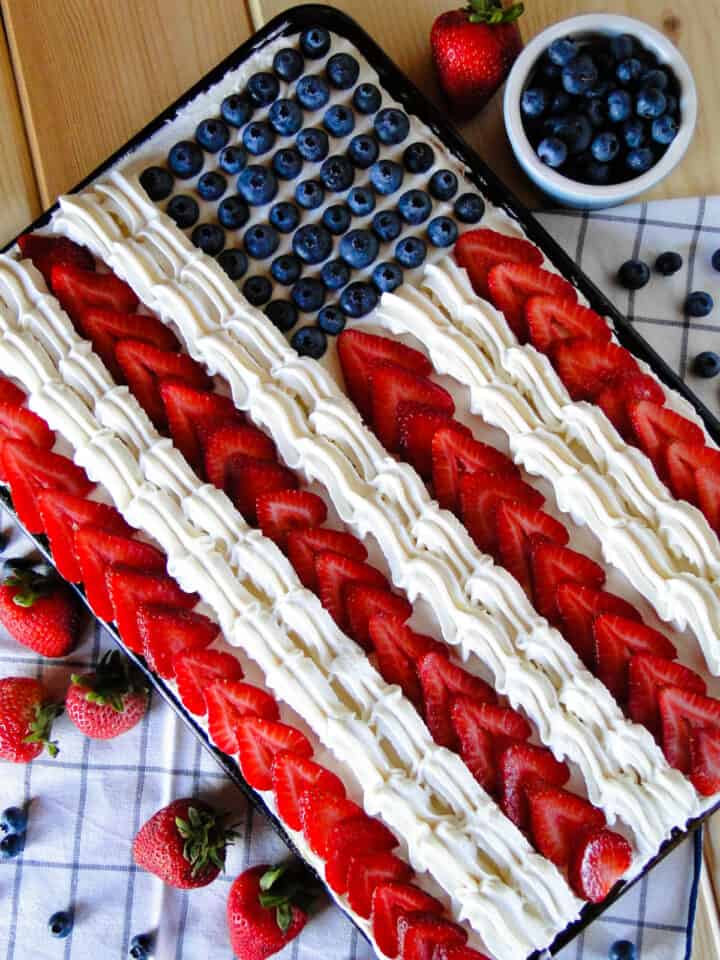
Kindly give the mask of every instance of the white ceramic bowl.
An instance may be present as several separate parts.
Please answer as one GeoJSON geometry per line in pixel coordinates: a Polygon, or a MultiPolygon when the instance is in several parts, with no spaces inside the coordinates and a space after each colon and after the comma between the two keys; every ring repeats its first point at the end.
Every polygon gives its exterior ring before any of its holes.
{"type": "Polygon", "coordinates": [[[539,188],[560,204],[571,207],[597,209],[621,204],[660,182],[676,165],[684,155],[692,137],[697,118],[697,93],[693,77],[686,61],[676,47],[662,34],[641,21],[625,16],[602,13],[578,16],[561,21],[538,34],[523,50],[515,62],[507,80],[504,96],[504,117],[506,130],[516,158],[526,173],[539,188]],[[659,161],[644,174],[620,183],[603,186],[583,183],[570,179],[540,161],[525,133],[520,109],[521,97],[537,61],[555,39],[566,36],[582,39],[595,35],[613,36],[623,33],[631,34],[644,47],[654,53],[661,65],[667,65],[675,75],[679,88],[680,125],[677,135],[659,161]]]}

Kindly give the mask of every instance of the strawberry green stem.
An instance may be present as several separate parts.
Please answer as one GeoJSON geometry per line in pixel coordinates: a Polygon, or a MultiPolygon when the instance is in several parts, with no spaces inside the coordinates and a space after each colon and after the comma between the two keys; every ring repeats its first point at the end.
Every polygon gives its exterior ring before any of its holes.
{"type": "Polygon", "coordinates": [[[237,835],[233,827],[224,828],[220,822],[221,816],[212,812],[194,807],[188,807],[187,820],[180,817],[175,818],[176,827],[184,842],[183,855],[192,867],[192,877],[196,876],[213,865],[222,871],[224,868],[226,847],[232,844],[237,835]]]}
{"type": "Polygon", "coordinates": [[[49,755],[54,758],[58,755],[59,749],[57,742],[49,739],[54,720],[63,712],[63,705],[54,703],[46,703],[36,705],[34,718],[29,725],[29,733],[24,739],[24,743],[44,743],[49,755]]]}
{"type": "Polygon", "coordinates": [[[259,901],[262,907],[275,910],[276,922],[282,933],[286,933],[292,922],[294,905],[306,913],[316,896],[311,877],[305,872],[290,864],[281,864],[266,871],[260,879],[259,901]]]}
{"type": "Polygon", "coordinates": [[[71,678],[73,684],[83,687],[88,691],[85,695],[86,701],[102,706],[109,705],[117,712],[124,712],[124,697],[130,693],[147,692],[146,686],[138,679],[130,674],[129,663],[116,649],[106,653],[98,663],[93,674],[83,675],[73,674],[71,678]]]}
{"type": "Polygon", "coordinates": [[[524,11],[523,3],[516,3],[504,9],[500,0],[470,0],[469,5],[465,8],[469,14],[470,23],[507,24],[517,21],[524,11]]]}

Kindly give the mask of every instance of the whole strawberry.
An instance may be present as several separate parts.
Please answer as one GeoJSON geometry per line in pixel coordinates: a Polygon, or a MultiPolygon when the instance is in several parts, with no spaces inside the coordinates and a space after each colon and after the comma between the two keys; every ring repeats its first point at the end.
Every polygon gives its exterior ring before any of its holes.
{"type": "Polygon", "coordinates": [[[227,920],[232,950],[239,960],[261,960],[279,951],[300,933],[308,919],[307,911],[314,896],[308,889],[310,878],[302,871],[291,868],[286,864],[275,867],[260,865],[247,870],[235,879],[232,885],[227,902],[227,920]]]}
{"type": "Polygon", "coordinates": [[[42,656],[55,658],[65,656],[75,647],[78,638],[81,615],[79,603],[70,589],[61,581],[52,575],[44,576],[31,569],[19,569],[15,568],[7,575],[0,586],[0,621],[17,641],[42,656]]]}
{"type": "Polygon", "coordinates": [[[139,831],[133,843],[133,856],[136,864],[157,876],[167,884],[180,889],[189,889],[205,886],[214,880],[224,867],[226,847],[233,841],[236,832],[231,828],[225,828],[221,823],[222,817],[207,804],[196,799],[185,798],[174,801],[154,814],[139,831]]]}
{"type": "Polygon", "coordinates": [[[148,703],[148,690],[128,669],[128,661],[116,650],[107,652],[98,663],[94,672],[83,675],[73,674],[66,698],[65,706],[68,717],[81,732],[92,739],[112,739],[134,728],[145,714],[148,703]]]}
{"type": "Polygon", "coordinates": [[[448,12],[437,17],[432,26],[430,38],[433,58],[441,87],[446,96],[452,111],[459,117],[467,117],[480,110],[504,81],[512,64],[523,46],[516,21],[523,12],[523,4],[519,2],[503,10],[500,0],[470,0],[470,5],[463,9],[448,12]]]}
{"type": "Polygon", "coordinates": [[[49,739],[53,721],[62,711],[62,706],[51,702],[46,689],[38,680],[27,677],[8,677],[0,679],[0,758],[14,762],[25,763],[35,759],[46,746],[50,756],[55,757],[58,752],[57,744],[49,739]]]}

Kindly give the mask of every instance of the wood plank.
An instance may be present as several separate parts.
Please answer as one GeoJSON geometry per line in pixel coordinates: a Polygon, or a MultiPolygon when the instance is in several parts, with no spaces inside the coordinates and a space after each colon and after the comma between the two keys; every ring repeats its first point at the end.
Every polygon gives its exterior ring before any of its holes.
{"type": "Polygon", "coordinates": [[[248,37],[252,26],[243,0],[60,0],[49,5],[47,0],[1,0],[41,197],[44,205],[78,181],[248,37]]]}

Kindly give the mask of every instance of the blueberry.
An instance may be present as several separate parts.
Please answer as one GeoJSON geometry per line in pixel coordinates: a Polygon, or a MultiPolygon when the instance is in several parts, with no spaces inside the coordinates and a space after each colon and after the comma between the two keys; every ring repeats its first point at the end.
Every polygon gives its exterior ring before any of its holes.
{"type": "Polygon", "coordinates": [[[298,82],[295,89],[296,96],[302,107],[308,110],[316,110],[322,108],[328,103],[330,94],[329,88],[322,77],[315,75],[305,75],[298,82]]]}
{"type": "Polygon", "coordinates": [[[633,86],[637,84],[643,71],[643,66],[640,60],[634,56],[619,63],[616,69],[616,77],[619,82],[625,86],[633,86]]]}
{"type": "Polygon", "coordinates": [[[353,166],[345,156],[339,155],[334,155],[327,158],[322,164],[320,170],[320,179],[328,190],[335,192],[341,192],[348,189],[352,185],[355,174],[353,166]]]}
{"type": "Polygon", "coordinates": [[[330,57],[326,66],[326,75],[330,84],[337,89],[344,90],[352,88],[356,82],[359,74],[359,63],[354,57],[346,53],[338,53],[330,57]]]}
{"type": "Polygon", "coordinates": [[[305,209],[315,209],[323,203],[325,194],[324,188],[320,182],[316,180],[305,180],[298,183],[295,192],[295,198],[299,206],[305,209]]]}
{"type": "Polygon", "coordinates": [[[378,239],[371,231],[356,229],[348,232],[340,241],[339,250],[340,256],[351,268],[360,269],[368,266],[376,258],[379,247],[378,239]]]}
{"type": "Polygon", "coordinates": [[[322,308],[318,314],[317,321],[319,328],[327,334],[335,336],[339,334],[344,329],[346,321],[345,316],[337,306],[329,305],[322,308]]]}
{"type": "Polygon", "coordinates": [[[426,173],[432,166],[435,159],[434,152],[430,146],[423,142],[415,142],[406,147],[403,153],[403,164],[408,172],[413,173],[426,173]]]}
{"type": "Polygon", "coordinates": [[[597,99],[603,99],[615,88],[615,84],[605,80],[600,80],[585,93],[585,98],[590,100],[597,99]]]}
{"type": "Polygon", "coordinates": [[[430,194],[436,199],[442,201],[448,201],[454,196],[458,188],[458,181],[457,177],[452,171],[445,169],[440,169],[435,172],[430,179],[428,187],[430,194]]]}
{"type": "Polygon", "coordinates": [[[586,93],[595,83],[598,78],[597,66],[587,54],[581,54],[562,67],[562,84],[566,92],[574,95],[586,93]]]}
{"type": "Polygon", "coordinates": [[[301,263],[295,256],[288,254],[284,254],[274,259],[271,265],[271,275],[277,282],[286,285],[290,285],[298,279],[301,273],[302,267],[301,263]]]}
{"type": "Polygon", "coordinates": [[[568,153],[566,144],[557,137],[546,137],[538,143],[537,154],[540,160],[548,166],[552,168],[558,168],[566,161],[568,153]]]}
{"type": "Polygon", "coordinates": [[[685,311],[690,317],[701,318],[709,315],[715,305],[712,296],[704,291],[694,291],[688,295],[685,304],[685,311]]]}
{"type": "Polygon", "coordinates": [[[353,96],[353,105],[357,111],[365,115],[376,113],[380,107],[381,103],[381,95],[379,89],[374,84],[368,83],[362,83],[356,87],[353,96]]]}
{"type": "Polygon", "coordinates": [[[421,239],[413,236],[407,236],[399,240],[395,248],[395,257],[400,264],[407,268],[414,268],[420,266],[426,255],[426,245],[421,239]]]}
{"type": "Polygon", "coordinates": [[[278,77],[287,82],[291,82],[297,79],[301,74],[304,67],[304,61],[302,55],[296,50],[292,48],[283,48],[275,54],[273,61],[273,68],[278,77]]]}
{"type": "Polygon", "coordinates": [[[623,61],[632,57],[635,49],[635,42],[633,37],[628,34],[619,34],[611,38],[610,43],[610,51],[617,61],[623,61]]]}
{"type": "Polygon", "coordinates": [[[617,155],[620,148],[620,144],[617,135],[611,131],[603,131],[594,138],[591,145],[591,152],[593,156],[598,162],[605,163],[611,162],[617,155]]]}
{"type": "Polygon", "coordinates": [[[13,833],[5,836],[0,840],[0,861],[4,861],[16,858],[22,853],[25,845],[26,833],[13,833]]]}
{"type": "Polygon", "coordinates": [[[364,216],[372,212],[375,206],[375,195],[371,188],[364,187],[355,187],[348,192],[347,203],[352,213],[358,216],[364,216]]]}
{"type": "Polygon", "coordinates": [[[253,111],[253,107],[249,97],[241,93],[237,93],[230,95],[223,100],[221,106],[221,113],[224,120],[230,125],[238,128],[243,126],[251,116],[253,111]]]}
{"type": "Polygon", "coordinates": [[[243,197],[238,194],[233,194],[223,199],[218,206],[217,211],[217,216],[221,225],[228,229],[233,230],[241,228],[246,223],[249,218],[249,209],[243,197]]]}
{"type": "Polygon", "coordinates": [[[269,221],[279,232],[284,234],[291,232],[297,227],[300,218],[300,214],[296,206],[292,203],[283,201],[271,207],[269,215],[269,221]]]}
{"type": "Polygon", "coordinates": [[[570,108],[572,102],[571,97],[563,90],[555,92],[549,102],[549,113],[553,115],[561,115],[567,112],[570,108]]]}
{"type": "Polygon", "coordinates": [[[252,121],[244,128],[242,136],[243,146],[248,153],[254,156],[258,156],[264,154],[272,148],[275,142],[276,136],[275,132],[269,123],[265,121],[252,121]]]}
{"type": "Polygon", "coordinates": [[[584,107],[585,113],[591,125],[596,129],[605,125],[606,119],[606,110],[605,103],[599,99],[590,99],[584,107]]]}
{"type": "Polygon", "coordinates": [[[264,311],[274,325],[276,327],[283,332],[289,331],[295,324],[298,318],[298,311],[296,306],[292,302],[284,300],[272,300],[265,306],[264,311]]]}
{"type": "Polygon", "coordinates": [[[311,59],[319,59],[325,56],[329,50],[330,46],[330,35],[326,29],[318,26],[305,29],[300,36],[300,46],[305,56],[311,59]]]}
{"type": "Polygon", "coordinates": [[[381,241],[385,242],[394,240],[398,238],[402,229],[402,223],[400,217],[395,211],[385,210],[377,213],[373,218],[371,226],[372,229],[381,241]]]}
{"type": "Polygon", "coordinates": [[[318,264],[327,259],[332,249],[332,238],[327,229],[317,224],[309,224],[299,228],[294,235],[292,245],[294,253],[304,262],[310,264],[318,264]]]}
{"type": "Polygon", "coordinates": [[[171,194],[174,183],[174,179],[172,175],[166,168],[157,166],[152,166],[145,169],[140,176],[140,182],[150,199],[156,202],[165,199],[171,194]]]}
{"type": "Polygon", "coordinates": [[[361,169],[367,169],[376,161],[379,154],[379,146],[376,140],[371,135],[365,134],[359,134],[352,138],[348,147],[347,155],[351,162],[357,167],[361,169]]]}
{"type": "Polygon", "coordinates": [[[402,167],[397,162],[390,160],[384,159],[376,162],[370,169],[369,177],[371,182],[377,193],[384,195],[388,195],[394,192],[400,187],[403,177],[402,167]]]}
{"type": "Polygon", "coordinates": [[[374,118],[374,125],[376,134],[381,143],[388,145],[400,144],[407,136],[409,131],[409,119],[404,112],[396,108],[386,108],[379,111],[374,118]]]}
{"type": "Polygon", "coordinates": [[[254,259],[263,259],[272,255],[279,245],[279,235],[270,225],[259,223],[249,227],[244,236],[244,244],[247,254],[254,259]]]}
{"type": "Polygon", "coordinates": [[[326,294],[325,288],[321,282],[315,278],[303,277],[298,280],[292,288],[291,295],[294,303],[301,312],[308,312],[317,310],[323,305],[326,294]]]}
{"type": "Polygon", "coordinates": [[[225,172],[231,175],[239,174],[246,165],[246,154],[244,150],[240,145],[235,144],[226,146],[220,153],[218,157],[218,166],[225,172]]]}
{"type": "Polygon", "coordinates": [[[168,157],[168,165],[173,174],[182,179],[188,179],[194,177],[202,168],[204,161],[202,150],[194,141],[180,141],[171,148],[168,157]]]}
{"type": "Polygon", "coordinates": [[[285,148],[278,151],[274,154],[272,163],[274,171],[279,179],[290,180],[298,176],[302,169],[303,163],[302,158],[297,150],[293,148],[285,148]]]}
{"type": "Polygon", "coordinates": [[[623,138],[627,146],[634,150],[639,147],[645,142],[645,126],[641,120],[637,119],[629,119],[623,125],[622,132],[623,138]]]}
{"type": "Polygon", "coordinates": [[[148,934],[134,935],[130,942],[129,949],[129,957],[133,960],[149,960],[153,950],[153,937],[148,934]]]}
{"type": "Polygon", "coordinates": [[[221,226],[215,224],[207,223],[196,226],[191,235],[191,240],[194,245],[210,256],[216,256],[221,252],[225,245],[225,233],[221,226]]]}
{"type": "Polygon", "coordinates": [[[629,151],[625,159],[626,166],[636,174],[641,174],[647,171],[653,164],[655,160],[653,153],[649,148],[642,147],[629,151]]]}
{"type": "Polygon", "coordinates": [[[566,145],[569,153],[574,154],[581,153],[589,147],[593,136],[592,128],[587,117],[580,114],[572,113],[564,117],[553,120],[554,128],[554,136],[562,140],[566,145]]]}
{"type": "Polygon", "coordinates": [[[414,189],[405,192],[400,198],[398,202],[398,210],[403,220],[407,223],[413,225],[417,225],[425,221],[432,211],[432,202],[428,194],[420,190],[414,189]]]}
{"type": "Polygon", "coordinates": [[[238,178],[237,184],[239,192],[249,205],[253,206],[268,203],[275,197],[278,187],[276,177],[272,171],[262,165],[250,165],[243,170],[238,178]]]}
{"type": "Polygon", "coordinates": [[[608,164],[592,160],[585,165],[585,175],[588,182],[597,185],[605,185],[609,183],[610,179],[611,169],[608,164]]]}
{"type": "Polygon", "coordinates": [[[54,937],[61,939],[67,938],[72,930],[73,924],[73,920],[72,913],[65,911],[60,911],[53,914],[48,921],[48,929],[50,934],[54,937]]]}
{"type": "Polygon", "coordinates": [[[344,233],[349,227],[351,220],[351,214],[349,208],[344,204],[336,204],[326,208],[323,214],[322,223],[330,233],[334,235],[339,235],[344,233]]]}
{"type": "Polygon", "coordinates": [[[677,134],[678,130],[678,126],[676,120],[671,116],[666,114],[653,120],[651,131],[652,139],[657,143],[664,145],[670,144],[677,134]]]}
{"type": "Polygon", "coordinates": [[[711,378],[716,376],[720,371],[720,357],[717,353],[710,351],[703,351],[695,357],[692,366],[693,373],[698,376],[704,378],[711,378]]]}
{"type": "Polygon", "coordinates": [[[279,83],[277,78],[273,73],[267,72],[259,72],[252,75],[248,81],[247,86],[247,90],[251,100],[257,106],[268,106],[279,96],[279,83]]]}
{"type": "Polygon", "coordinates": [[[0,832],[7,834],[24,834],[27,828],[28,818],[25,808],[14,806],[4,809],[0,815],[0,832]]]}
{"type": "Polygon", "coordinates": [[[661,91],[654,88],[647,88],[640,91],[636,99],[635,110],[638,116],[647,119],[653,119],[659,117],[664,113],[666,105],[665,95],[661,91]]]}
{"type": "Polygon", "coordinates": [[[720,248],[712,253],[711,262],[712,266],[715,271],[720,271],[720,248]]]}
{"type": "Polygon", "coordinates": [[[315,359],[318,359],[323,356],[327,348],[327,339],[324,331],[316,326],[305,326],[297,330],[291,339],[291,346],[302,356],[308,356],[315,359]]]}
{"type": "Polygon", "coordinates": [[[167,205],[166,210],[167,214],[172,218],[179,228],[185,229],[195,224],[199,216],[199,208],[197,202],[193,197],[181,194],[177,194],[171,198],[167,205]]]}
{"type": "Polygon", "coordinates": [[[218,257],[217,261],[227,275],[232,280],[236,280],[243,276],[248,267],[248,259],[245,253],[238,249],[224,249],[218,257]]]}
{"type": "Polygon", "coordinates": [[[322,281],[328,290],[332,290],[341,289],[350,280],[350,269],[344,261],[337,259],[326,262],[321,269],[321,277],[322,281]]]}
{"type": "Polygon", "coordinates": [[[366,315],[374,309],[378,301],[378,293],[371,284],[363,282],[355,282],[348,285],[343,291],[340,298],[340,306],[342,311],[351,318],[358,318],[366,315]]]}
{"type": "Polygon", "coordinates": [[[275,101],[269,111],[268,118],[271,125],[276,132],[281,135],[288,136],[296,134],[301,128],[303,120],[303,114],[301,108],[294,101],[286,99],[281,99],[275,101]]]}
{"type": "Polygon", "coordinates": [[[387,261],[380,263],[373,269],[372,280],[379,292],[393,292],[403,281],[403,272],[399,265],[393,262],[387,261]]]}
{"type": "Polygon", "coordinates": [[[326,157],[329,149],[329,143],[327,135],[324,131],[316,128],[305,128],[297,134],[296,143],[297,148],[305,160],[312,162],[316,162],[326,157]]]}
{"type": "Polygon", "coordinates": [[[343,137],[349,135],[355,127],[355,119],[353,111],[344,105],[336,104],[328,108],[323,117],[323,125],[330,134],[336,137],[343,137]]]}
{"type": "Polygon", "coordinates": [[[608,956],[608,960],[636,960],[637,953],[635,945],[631,942],[626,940],[618,940],[611,945],[608,956]]]}
{"type": "Polygon", "coordinates": [[[248,278],[243,285],[243,294],[252,306],[259,306],[265,303],[270,299],[272,292],[272,286],[267,277],[256,275],[248,278]]]}
{"type": "Polygon", "coordinates": [[[635,259],[629,259],[622,264],[618,270],[617,274],[617,278],[621,285],[629,290],[637,290],[645,286],[648,282],[650,278],[650,271],[647,264],[643,261],[635,259]]]}
{"type": "Polygon", "coordinates": [[[523,92],[521,100],[521,109],[523,114],[527,117],[534,119],[541,117],[547,111],[550,100],[547,89],[536,87],[534,88],[528,88],[523,92]]]}
{"type": "Polygon", "coordinates": [[[464,223],[473,224],[479,222],[484,214],[485,210],[485,203],[479,195],[471,193],[464,193],[457,198],[454,204],[454,212],[457,219],[464,223]]]}
{"type": "Polygon", "coordinates": [[[624,90],[614,90],[608,95],[607,102],[607,108],[608,118],[613,122],[621,122],[626,120],[631,116],[632,110],[632,101],[628,92],[624,90]]]}
{"type": "Polygon", "coordinates": [[[457,226],[453,220],[444,216],[434,218],[428,225],[427,232],[429,241],[433,246],[440,247],[446,247],[455,243],[458,235],[458,230],[457,226]]]}
{"type": "Polygon", "coordinates": [[[554,63],[560,66],[565,66],[578,55],[578,49],[577,45],[573,39],[569,37],[564,37],[556,39],[552,42],[547,51],[548,58],[554,63]]]}
{"type": "Polygon", "coordinates": [[[661,91],[665,91],[668,85],[668,75],[664,70],[656,68],[646,71],[640,78],[643,88],[654,88],[661,91]]]}
{"type": "Polygon", "coordinates": [[[228,142],[230,134],[227,124],[222,120],[218,118],[210,118],[202,121],[197,127],[195,133],[195,137],[198,143],[205,150],[211,153],[216,153],[225,146],[228,142]]]}
{"type": "Polygon", "coordinates": [[[657,272],[664,276],[669,276],[674,274],[682,268],[683,262],[681,255],[673,251],[667,251],[662,253],[657,257],[654,265],[657,272]]]}
{"type": "Polygon", "coordinates": [[[227,179],[216,171],[207,171],[201,175],[197,183],[197,192],[204,200],[213,201],[218,199],[223,195],[227,188],[227,179]]]}

